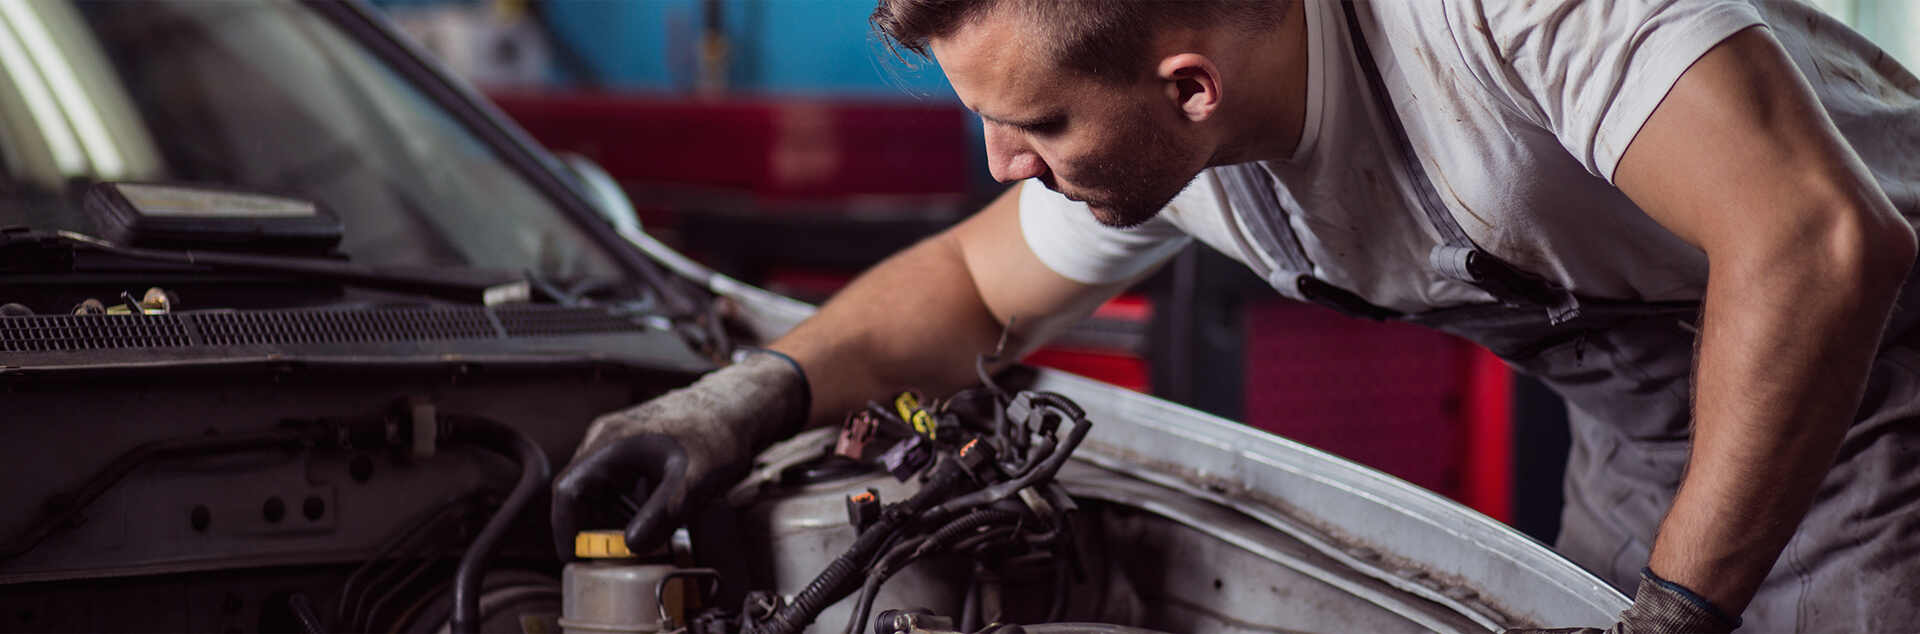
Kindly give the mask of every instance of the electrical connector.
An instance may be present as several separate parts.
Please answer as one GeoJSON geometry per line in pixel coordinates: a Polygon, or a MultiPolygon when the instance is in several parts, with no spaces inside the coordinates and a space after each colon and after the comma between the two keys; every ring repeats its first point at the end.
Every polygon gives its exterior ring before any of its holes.
{"type": "Polygon", "coordinates": [[[867,448],[877,433],[880,422],[867,412],[856,412],[847,419],[843,425],[836,443],[835,454],[856,460],[863,460],[867,448]]]}
{"type": "Polygon", "coordinates": [[[864,532],[870,526],[880,518],[882,506],[878,490],[873,488],[868,488],[865,492],[857,493],[848,496],[846,503],[850,524],[858,531],[864,532]]]}

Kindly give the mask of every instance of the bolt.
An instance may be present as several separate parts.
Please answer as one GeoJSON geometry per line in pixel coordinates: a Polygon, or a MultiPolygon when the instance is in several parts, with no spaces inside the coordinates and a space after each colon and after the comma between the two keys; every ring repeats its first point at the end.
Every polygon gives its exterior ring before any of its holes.
{"type": "Polygon", "coordinates": [[[210,509],[203,505],[197,505],[191,510],[190,517],[190,522],[193,529],[197,532],[203,532],[207,530],[210,525],[211,517],[210,509]]]}
{"type": "Polygon", "coordinates": [[[305,500],[303,504],[303,514],[309,521],[317,521],[323,517],[326,509],[326,505],[323,499],[316,495],[310,495],[305,500]]]}
{"type": "Polygon", "coordinates": [[[286,511],[286,506],[284,500],[276,495],[267,499],[264,504],[262,509],[264,518],[269,522],[276,523],[282,520],[286,511]]]}

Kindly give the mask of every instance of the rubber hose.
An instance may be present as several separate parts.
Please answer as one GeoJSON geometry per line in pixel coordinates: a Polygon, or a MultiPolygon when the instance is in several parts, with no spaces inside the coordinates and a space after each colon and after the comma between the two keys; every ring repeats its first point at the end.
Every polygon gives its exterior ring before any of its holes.
{"type": "Polygon", "coordinates": [[[516,461],[521,467],[521,476],[511,493],[473,541],[461,559],[456,571],[453,590],[454,609],[450,618],[450,630],[457,634],[478,633],[482,619],[479,602],[485,575],[508,528],[548,484],[550,477],[550,466],[544,450],[530,438],[517,430],[502,424],[480,418],[444,416],[447,441],[469,443],[495,451],[516,461]]]}
{"type": "Polygon", "coordinates": [[[1067,412],[1076,423],[1083,421],[1086,415],[1084,409],[1074,402],[1060,394],[1049,392],[1036,392],[1031,398],[1032,402],[1042,405],[1052,406],[1067,412]]]}

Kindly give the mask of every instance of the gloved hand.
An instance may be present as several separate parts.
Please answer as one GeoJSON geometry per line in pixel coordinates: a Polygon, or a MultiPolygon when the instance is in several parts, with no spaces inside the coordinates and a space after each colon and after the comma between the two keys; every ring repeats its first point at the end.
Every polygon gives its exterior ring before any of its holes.
{"type": "MultiPolygon", "coordinates": [[[[1695,633],[1726,634],[1740,627],[1741,619],[1727,615],[1702,597],[1677,584],[1658,577],[1648,568],[1642,568],[1642,580],[1637,589],[1634,602],[1615,625],[1605,630],[1605,634],[1662,634],[1695,633]]],[[[1604,630],[1588,627],[1549,629],[1509,629],[1507,633],[1601,634],[1604,630]]]]}
{"type": "Polygon", "coordinates": [[[664,544],[674,528],[685,523],[691,512],[749,472],[751,458],[761,449],[802,429],[808,413],[810,394],[805,375],[784,355],[760,351],[733,365],[711,372],[690,386],[670,392],[638,406],[601,416],[592,424],[571,462],[554,481],[552,519],[557,548],[563,558],[572,559],[574,538],[579,531],[623,527],[629,549],[640,554],[664,544]],[[621,511],[638,507],[628,520],[621,511]]]}

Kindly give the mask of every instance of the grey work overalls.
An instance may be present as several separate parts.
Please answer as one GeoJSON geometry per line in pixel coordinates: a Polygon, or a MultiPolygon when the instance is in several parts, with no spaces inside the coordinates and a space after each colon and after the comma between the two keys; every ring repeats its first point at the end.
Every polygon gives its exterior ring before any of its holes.
{"type": "MultiPolygon", "coordinates": [[[[1401,168],[1416,182],[1427,219],[1444,242],[1434,248],[1429,262],[1445,276],[1480,287],[1501,302],[1407,314],[1381,308],[1316,278],[1263,167],[1254,163],[1216,168],[1248,247],[1270,254],[1279,265],[1269,270],[1257,256],[1246,259],[1268,282],[1287,295],[1319,303],[1353,316],[1414,322],[1477,342],[1566,398],[1573,445],[1564,481],[1566,500],[1557,550],[1631,595],[1686,464],[1691,421],[1690,386],[1697,305],[1631,303],[1580,298],[1544,279],[1518,270],[1477,248],[1443,205],[1410,147],[1349,4],[1343,2],[1358,64],[1366,71],[1373,97],[1395,135],[1401,168]]],[[[1747,611],[1745,631],[1920,631],[1920,458],[1920,354],[1908,345],[1885,345],[1874,361],[1861,409],[1810,510],[1747,611]]],[[[1906,333],[1920,317],[1920,285],[1911,277],[1887,333],[1906,333]]]]}

